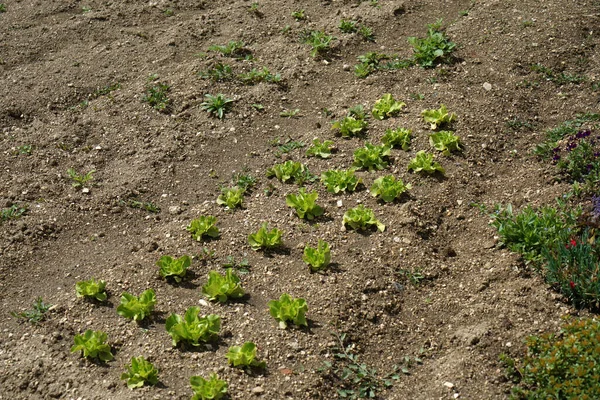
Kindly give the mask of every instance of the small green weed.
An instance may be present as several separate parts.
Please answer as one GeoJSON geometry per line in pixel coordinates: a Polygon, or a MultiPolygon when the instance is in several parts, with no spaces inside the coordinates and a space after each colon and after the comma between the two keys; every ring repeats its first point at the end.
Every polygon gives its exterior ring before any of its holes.
{"type": "Polygon", "coordinates": [[[359,35],[361,36],[364,41],[373,42],[375,42],[375,36],[372,28],[369,27],[362,24],[358,30],[359,35]]]}
{"type": "Polygon", "coordinates": [[[546,158],[553,154],[553,149],[557,147],[557,142],[571,135],[575,135],[580,130],[584,127],[593,127],[597,126],[600,119],[600,113],[586,113],[576,115],[575,119],[566,121],[556,127],[546,131],[546,137],[545,141],[537,145],[534,150],[534,154],[543,158],[546,158]]]}
{"type": "Polygon", "coordinates": [[[358,27],[356,21],[342,19],[338,27],[342,33],[353,33],[357,31],[358,27]]]}
{"type": "Polygon", "coordinates": [[[3,13],[7,11],[7,8],[5,4],[4,3],[0,3],[0,13],[3,13]]]}
{"type": "Polygon", "coordinates": [[[251,52],[245,48],[245,43],[241,41],[231,41],[224,45],[213,45],[208,48],[209,51],[218,52],[225,56],[233,58],[242,59],[251,59],[251,52]]]}
{"type": "Polygon", "coordinates": [[[291,15],[297,21],[301,21],[306,20],[307,16],[306,18],[305,10],[304,9],[300,9],[292,12],[291,15]]]}
{"type": "Polygon", "coordinates": [[[142,98],[142,100],[148,103],[152,107],[158,111],[163,112],[168,112],[171,104],[171,100],[169,99],[168,94],[170,87],[167,83],[156,82],[157,76],[153,75],[149,78],[149,82],[146,87],[145,93],[142,98]]]}
{"type": "Polygon", "coordinates": [[[250,71],[246,73],[238,75],[238,77],[244,84],[249,85],[253,85],[262,82],[277,83],[281,81],[281,76],[278,74],[273,75],[266,67],[263,67],[261,71],[254,68],[250,71]]]}
{"type": "Polygon", "coordinates": [[[408,41],[413,47],[413,61],[417,64],[424,68],[431,68],[440,63],[451,63],[453,60],[452,53],[456,47],[456,43],[452,42],[442,30],[442,20],[439,20],[434,23],[427,25],[427,34],[426,38],[409,37],[408,41]]]}
{"type": "Polygon", "coordinates": [[[81,174],[76,171],[72,168],[68,168],[67,173],[68,177],[72,180],[72,186],[76,188],[82,187],[88,182],[92,180],[93,180],[93,173],[97,172],[94,170],[92,170],[84,174],[81,174]]]}
{"type": "Polygon", "coordinates": [[[46,317],[47,312],[51,309],[52,305],[44,303],[42,297],[38,297],[33,304],[32,309],[20,313],[14,312],[9,313],[14,317],[25,320],[33,324],[36,324],[44,320],[46,317]]]}
{"type": "Polygon", "coordinates": [[[287,110],[281,111],[279,115],[282,117],[293,118],[298,118],[300,113],[300,109],[291,109],[287,110]]]}
{"type": "Polygon", "coordinates": [[[231,256],[227,256],[226,260],[227,261],[223,263],[223,267],[235,269],[238,273],[242,274],[246,274],[249,273],[250,265],[247,259],[248,258],[244,258],[239,261],[236,261],[235,257],[231,256]]]}
{"type": "Polygon", "coordinates": [[[26,213],[28,209],[25,205],[20,207],[15,204],[14,204],[10,206],[11,207],[1,209],[0,212],[0,221],[4,222],[5,221],[16,219],[20,218],[22,216],[26,213]]]}
{"type": "Polygon", "coordinates": [[[216,82],[228,81],[233,79],[234,77],[233,71],[229,65],[221,63],[217,63],[211,68],[206,71],[199,72],[199,76],[205,79],[210,79],[216,82]]]}
{"type": "Polygon", "coordinates": [[[134,199],[129,199],[125,204],[130,207],[132,208],[141,209],[145,210],[151,213],[159,213],[161,209],[160,208],[160,207],[152,202],[145,202],[134,199]]]}
{"type": "Polygon", "coordinates": [[[206,100],[201,104],[201,108],[206,111],[210,114],[222,120],[231,107],[234,100],[227,98],[222,94],[213,95],[209,94],[206,94],[205,97],[206,100]]]}
{"type": "Polygon", "coordinates": [[[531,65],[530,69],[534,72],[536,72],[543,76],[546,80],[552,82],[558,86],[561,86],[567,84],[579,84],[586,81],[587,77],[579,75],[562,72],[558,73],[552,69],[544,66],[540,63],[531,65]]]}
{"type": "Polygon", "coordinates": [[[327,35],[324,31],[314,30],[304,30],[300,35],[300,41],[311,46],[312,48],[311,53],[310,53],[312,57],[323,56],[331,50],[331,44],[336,38],[330,35],[327,35]]]}

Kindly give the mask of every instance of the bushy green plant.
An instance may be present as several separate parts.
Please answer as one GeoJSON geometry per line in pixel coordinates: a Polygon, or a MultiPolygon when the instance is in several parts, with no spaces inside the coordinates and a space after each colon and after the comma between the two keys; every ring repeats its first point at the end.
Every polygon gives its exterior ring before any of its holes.
{"type": "Polygon", "coordinates": [[[312,48],[310,55],[313,57],[321,56],[327,53],[330,49],[331,42],[335,40],[336,38],[330,35],[327,35],[324,31],[314,30],[304,30],[300,35],[301,42],[310,45],[312,48]]]}
{"type": "Polygon", "coordinates": [[[138,357],[132,357],[130,365],[127,368],[127,372],[123,373],[120,378],[121,380],[125,380],[129,389],[139,388],[145,385],[143,384],[154,385],[158,384],[158,371],[151,362],[147,360],[142,356],[138,357]]]}
{"type": "Polygon", "coordinates": [[[19,206],[14,204],[9,207],[0,209],[0,222],[9,221],[7,220],[17,219],[22,216],[27,212],[27,206],[19,206]]]}
{"type": "Polygon", "coordinates": [[[248,58],[250,51],[245,48],[245,43],[241,41],[230,41],[225,45],[211,45],[208,50],[220,53],[226,56],[234,58],[248,58]]]}
{"type": "Polygon", "coordinates": [[[388,175],[388,176],[377,178],[374,182],[370,189],[371,194],[375,197],[379,196],[383,200],[386,202],[391,202],[400,197],[403,193],[412,188],[410,184],[405,184],[401,179],[397,179],[392,175],[388,175]]]}
{"type": "Polygon", "coordinates": [[[281,295],[279,300],[272,300],[268,302],[269,309],[271,316],[277,320],[281,329],[287,329],[288,323],[292,323],[298,326],[308,326],[305,315],[308,309],[306,301],[301,298],[294,298],[288,294],[285,293],[281,295]]]}
{"type": "Polygon", "coordinates": [[[259,368],[261,369],[266,368],[266,363],[263,361],[257,361],[256,356],[257,349],[255,344],[251,342],[246,342],[241,346],[231,346],[228,351],[226,356],[228,363],[234,367],[243,368],[259,368]]]}
{"type": "Polygon", "coordinates": [[[212,314],[205,317],[199,317],[200,307],[192,306],[187,309],[183,317],[177,314],[171,314],[167,319],[164,326],[171,337],[174,348],[181,343],[197,347],[204,343],[213,341],[217,338],[220,328],[220,317],[212,314]]]}
{"type": "Polygon", "coordinates": [[[155,293],[153,289],[147,289],[138,297],[125,292],[121,296],[121,302],[117,309],[117,313],[122,316],[137,321],[141,321],[151,314],[154,308],[156,301],[155,293]]]}
{"type": "Polygon", "coordinates": [[[372,114],[374,118],[381,120],[397,115],[402,109],[402,108],[407,105],[403,102],[399,102],[395,100],[392,94],[387,93],[382,96],[382,98],[378,99],[375,103],[372,110],[372,114]]]}
{"type": "Polygon", "coordinates": [[[238,77],[242,82],[247,85],[253,85],[262,82],[277,83],[281,81],[281,78],[280,74],[272,74],[265,66],[260,71],[254,68],[248,72],[240,75],[238,77]]]}
{"type": "Polygon", "coordinates": [[[566,175],[569,180],[575,182],[589,182],[591,188],[590,192],[595,193],[597,187],[596,183],[600,182],[600,144],[596,138],[591,138],[592,130],[582,130],[567,138],[563,145],[555,147],[552,151],[553,153],[553,162],[556,163],[558,169],[562,174],[566,175]]]}
{"type": "Polygon", "coordinates": [[[330,247],[328,243],[319,239],[317,247],[315,248],[306,245],[304,249],[303,261],[309,265],[311,272],[317,272],[325,269],[329,265],[331,260],[331,256],[330,247]]]}
{"type": "Polygon", "coordinates": [[[221,63],[217,63],[211,68],[206,71],[200,72],[199,75],[202,78],[206,79],[210,79],[216,82],[220,82],[232,80],[234,77],[233,71],[229,65],[221,63]]]}
{"type": "Polygon", "coordinates": [[[358,32],[364,41],[373,42],[375,41],[375,36],[372,28],[369,27],[364,25],[361,25],[358,30],[358,32]]]}
{"type": "Polygon", "coordinates": [[[411,160],[408,166],[408,170],[411,170],[415,172],[422,172],[432,174],[437,171],[442,174],[446,173],[444,169],[439,163],[435,162],[433,154],[427,153],[422,150],[417,152],[414,159],[411,160]]]}
{"type": "Polygon", "coordinates": [[[275,227],[271,230],[268,229],[268,225],[265,221],[257,232],[248,236],[248,241],[252,249],[256,251],[262,249],[270,249],[282,246],[282,236],[283,232],[275,227]]]}
{"type": "Polygon", "coordinates": [[[97,172],[94,170],[92,170],[84,174],[80,174],[72,168],[67,169],[67,173],[69,177],[73,182],[72,181],[72,186],[76,188],[80,188],[88,182],[92,180],[93,180],[93,173],[97,172]]]}
{"type": "Polygon", "coordinates": [[[350,209],[346,211],[343,217],[342,225],[345,227],[346,225],[350,226],[353,230],[366,230],[374,226],[382,233],[385,229],[385,225],[375,218],[373,210],[365,207],[363,204],[359,204],[357,207],[350,209]]]}
{"type": "Polygon", "coordinates": [[[150,76],[150,81],[146,87],[145,93],[142,98],[142,100],[148,103],[152,107],[158,111],[162,112],[166,112],[170,109],[171,101],[168,96],[168,91],[170,90],[170,86],[168,84],[159,82],[152,82],[158,77],[155,75],[150,76]]]}
{"type": "Polygon", "coordinates": [[[102,280],[97,280],[92,278],[86,281],[80,281],[76,283],[76,289],[77,297],[93,298],[99,301],[104,301],[107,299],[106,286],[106,282],[102,280]]]}
{"type": "Polygon", "coordinates": [[[94,358],[104,362],[112,360],[114,358],[112,354],[110,345],[106,344],[107,336],[106,332],[87,330],[83,334],[74,336],[74,344],[71,348],[72,353],[79,351],[83,351],[83,356],[87,358],[94,358]]]}
{"type": "Polygon", "coordinates": [[[283,163],[274,165],[273,167],[267,170],[267,177],[276,177],[280,182],[285,183],[289,181],[293,181],[301,186],[306,180],[312,180],[313,178],[310,172],[306,166],[299,162],[295,162],[290,160],[283,163]]]}
{"type": "Polygon", "coordinates": [[[442,152],[445,156],[450,156],[451,152],[461,150],[460,144],[460,138],[450,131],[443,130],[432,134],[429,136],[430,145],[437,150],[442,152]]]}
{"type": "Polygon", "coordinates": [[[384,136],[382,138],[382,143],[387,146],[392,147],[399,147],[406,151],[409,149],[411,141],[411,132],[409,129],[401,128],[395,129],[386,129],[384,136]]]}
{"type": "Polygon", "coordinates": [[[409,37],[408,42],[413,48],[413,61],[417,64],[424,68],[431,68],[440,63],[448,63],[452,61],[452,53],[456,47],[456,43],[452,42],[441,29],[442,20],[438,20],[436,23],[427,25],[427,34],[426,38],[409,37]]]}
{"type": "Polygon", "coordinates": [[[298,9],[300,10],[296,10],[291,13],[291,16],[297,20],[295,21],[301,21],[306,19],[305,10],[303,9],[298,9]]]}
{"type": "Polygon", "coordinates": [[[223,119],[226,113],[231,107],[234,100],[227,98],[222,94],[213,95],[209,94],[205,94],[205,101],[201,105],[201,109],[205,110],[210,114],[220,119],[223,119]]]}
{"type": "Polygon", "coordinates": [[[354,166],[368,170],[372,172],[376,170],[381,170],[387,168],[388,163],[383,159],[391,154],[391,147],[383,145],[384,146],[376,146],[367,142],[364,147],[356,150],[353,155],[354,157],[354,166]]]}
{"type": "Polygon", "coordinates": [[[237,207],[242,207],[245,190],[239,187],[233,188],[222,188],[222,194],[218,196],[217,200],[217,204],[226,206],[230,209],[233,209],[237,207]]]}
{"type": "Polygon", "coordinates": [[[323,215],[324,211],[322,207],[316,204],[316,200],[318,197],[318,193],[314,191],[308,194],[304,188],[301,187],[298,194],[289,194],[286,198],[286,204],[296,210],[298,217],[312,220],[316,217],[323,215]]]}
{"type": "Polygon", "coordinates": [[[445,105],[441,104],[439,109],[427,109],[422,111],[422,115],[425,121],[425,122],[429,123],[432,130],[435,130],[442,126],[448,125],[456,120],[456,114],[452,113],[449,113],[445,105]]]}
{"type": "Polygon", "coordinates": [[[160,269],[160,273],[161,277],[165,278],[172,278],[177,282],[181,282],[184,277],[186,276],[187,270],[191,264],[191,260],[189,256],[185,255],[179,258],[174,258],[170,256],[166,255],[160,258],[157,263],[160,269]]]}
{"type": "Polygon", "coordinates": [[[224,303],[231,298],[240,298],[244,296],[245,292],[241,285],[239,277],[235,273],[232,268],[227,268],[225,275],[222,275],[216,271],[210,271],[208,277],[208,281],[202,288],[202,292],[209,300],[224,303]]]}
{"type": "Polygon", "coordinates": [[[202,241],[202,238],[206,236],[210,238],[219,238],[219,230],[216,225],[217,219],[213,216],[200,216],[200,217],[191,221],[187,227],[187,231],[191,233],[194,240],[198,241],[202,241]]]}
{"type": "Polygon", "coordinates": [[[223,380],[219,379],[216,374],[211,374],[208,380],[200,376],[192,376],[190,379],[190,383],[194,394],[190,400],[219,400],[224,398],[227,393],[227,383],[223,380]]]}
{"type": "Polygon", "coordinates": [[[368,122],[364,119],[358,118],[354,116],[347,116],[342,119],[338,121],[335,121],[332,125],[332,130],[338,130],[342,137],[348,138],[361,135],[365,132],[368,126],[368,122]]]}
{"type": "Polygon", "coordinates": [[[321,176],[321,181],[330,193],[351,192],[355,191],[357,187],[361,182],[361,179],[354,174],[357,169],[351,168],[347,170],[329,170],[324,172],[321,176]]]}
{"type": "Polygon", "coordinates": [[[311,146],[307,149],[306,154],[308,156],[319,157],[324,159],[330,157],[331,153],[334,148],[334,141],[325,140],[322,142],[318,139],[314,139],[311,146]]]}
{"type": "Polygon", "coordinates": [[[585,318],[569,320],[563,325],[559,334],[546,334],[539,336],[531,336],[526,339],[527,353],[521,364],[513,363],[518,365],[516,377],[520,382],[513,390],[511,400],[540,399],[600,399],[600,386],[598,382],[600,375],[600,322],[596,319],[585,318]]]}
{"type": "Polygon", "coordinates": [[[358,27],[356,21],[342,19],[338,27],[342,33],[353,33],[357,31],[358,27]]]}

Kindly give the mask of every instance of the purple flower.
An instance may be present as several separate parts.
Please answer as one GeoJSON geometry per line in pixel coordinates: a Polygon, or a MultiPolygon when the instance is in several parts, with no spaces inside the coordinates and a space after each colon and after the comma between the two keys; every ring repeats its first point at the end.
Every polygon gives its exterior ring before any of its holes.
{"type": "Polygon", "coordinates": [[[592,197],[592,202],[593,208],[592,212],[596,217],[600,217],[600,195],[596,195],[592,197]]]}

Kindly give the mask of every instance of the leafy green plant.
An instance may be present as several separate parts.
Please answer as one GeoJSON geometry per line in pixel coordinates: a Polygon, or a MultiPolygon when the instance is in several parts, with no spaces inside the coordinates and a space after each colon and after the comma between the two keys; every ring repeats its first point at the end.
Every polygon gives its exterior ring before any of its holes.
{"type": "Polygon", "coordinates": [[[24,215],[27,211],[27,207],[20,207],[15,204],[14,204],[10,206],[11,207],[1,209],[0,212],[0,221],[4,222],[9,220],[16,219],[24,215]]]}
{"type": "Polygon", "coordinates": [[[127,368],[127,372],[123,373],[120,378],[121,380],[125,380],[129,389],[133,389],[141,387],[145,384],[152,385],[156,385],[158,382],[158,371],[151,362],[147,360],[142,356],[138,357],[132,357],[130,365],[127,368]]]}
{"type": "Polygon", "coordinates": [[[600,183],[600,144],[596,138],[590,138],[592,130],[582,130],[569,137],[559,145],[552,150],[553,154],[552,162],[556,164],[559,171],[570,181],[578,183],[583,183],[590,188],[587,191],[593,194],[597,192],[596,189],[600,183]]]}
{"type": "Polygon", "coordinates": [[[375,218],[373,210],[365,207],[363,204],[359,204],[357,207],[350,209],[346,211],[343,217],[342,225],[345,227],[346,225],[350,226],[353,230],[366,230],[374,226],[382,233],[385,229],[385,225],[375,218]]]}
{"type": "Polygon", "coordinates": [[[384,136],[382,137],[382,141],[386,146],[393,147],[399,147],[406,151],[409,149],[411,141],[411,130],[402,128],[398,128],[396,129],[386,129],[384,136]]]}
{"type": "Polygon", "coordinates": [[[224,262],[222,267],[235,269],[238,273],[243,274],[247,274],[249,271],[250,265],[247,258],[244,258],[239,261],[236,261],[235,257],[231,256],[227,256],[225,264],[224,262]]]}
{"type": "Polygon", "coordinates": [[[365,132],[368,126],[368,122],[366,120],[354,117],[355,116],[347,116],[342,119],[338,121],[335,121],[332,125],[332,130],[338,130],[341,135],[346,138],[357,136],[365,132]]]}
{"type": "Polygon", "coordinates": [[[72,168],[67,169],[67,174],[72,181],[72,186],[76,188],[82,187],[84,185],[88,182],[92,180],[93,180],[93,173],[97,172],[94,170],[92,170],[84,174],[80,174],[75,170],[72,168]]]}
{"type": "Polygon", "coordinates": [[[200,72],[199,76],[205,79],[210,79],[216,82],[220,82],[225,81],[232,80],[234,77],[233,71],[229,65],[221,63],[217,63],[211,68],[206,71],[200,72]]]}
{"type": "Polygon", "coordinates": [[[440,63],[450,63],[452,60],[452,53],[456,47],[456,43],[452,42],[441,29],[442,20],[438,20],[436,23],[427,25],[427,34],[426,38],[409,37],[408,42],[413,48],[413,61],[417,64],[424,68],[431,68],[440,63]]]}
{"type": "Polygon", "coordinates": [[[175,347],[179,344],[185,344],[197,347],[205,343],[213,341],[216,339],[220,329],[220,317],[212,314],[205,317],[199,317],[200,307],[192,306],[187,309],[183,317],[177,314],[171,314],[165,322],[165,327],[172,339],[173,346],[175,347]]]}
{"type": "Polygon", "coordinates": [[[114,357],[111,351],[111,346],[105,343],[108,338],[106,332],[87,330],[81,335],[76,335],[74,338],[74,346],[71,347],[71,353],[82,351],[85,358],[94,358],[104,362],[111,361],[114,357]]]}
{"type": "Polygon", "coordinates": [[[293,118],[297,118],[299,117],[300,109],[287,109],[279,113],[279,115],[282,117],[293,118]]]}
{"type": "Polygon", "coordinates": [[[185,255],[179,258],[174,258],[170,256],[167,255],[160,257],[157,263],[160,269],[160,276],[166,279],[171,278],[177,282],[181,282],[183,278],[185,278],[187,271],[191,264],[191,260],[189,256],[185,255]]]}
{"type": "Polygon", "coordinates": [[[308,309],[306,301],[301,298],[294,298],[288,294],[285,293],[281,295],[279,300],[272,300],[268,302],[269,309],[271,316],[277,320],[281,329],[287,329],[288,323],[292,323],[298,326],[308,326],[305,315],[308,309]]]}
{"type": "Polygon", "coordinates": [[[513,379],[519,383],[514,389],[510,398],[514,400],[529,399],[595,399],[600,398],[600,387],[597,383],[597,378],[600,374],[600,321],[594,318],[570,319],[561,328],[560,333],[556,334],[551,333],[538,336],[531,336],[526,339],[527,353],[521,364],[510,359],[513,369],[513,379]]]}
{"type": "Polygon", "coordinates": [[[251,192],[253,188],[257,182],[257,178],[256,178],[250,174],[246,173],[238,173],[233,176],[233,183],[238,187],[242,189],[246,192],[251,192]]]}
{"type": "Polygon", "coordinates": [[[197,241],[201,241],[203,237],[207,236],[210,238],[218,238],[220,233],[216,225],[217,219],[213,216],[200,216],[200,217],[191,221],[186,230],[192,234],[193,239],[197,241]]]}
{"type": "Polygon", "coordinates": [[[243,368],[257,368],[262,369],[266,368],[266,362],[256,360],[256,354],[257,350],[256,345],[252,342],[246,342],[241,346],[231,346],[228,351],[226,355],[229,364],[234,367],[243,368]]]}
{"type": "Polygon", "coordinates": [[[324,140],[322,143],[321,140],[316,138],[317,139],[313,139],[311,147],[307,148],[306,155],[308,156],[319,157],[323,159],[331,157],[331,153],[334,148],[334,141],[324,140]]]}
{"type": "Polygon", "coordinates": [[[256,251],[260,249],[270,249],[282,246],[282,236],[283,232],[275,227],[271,230],[268,229],[268,225],[265,221],[257,232],[248,236],[248,242],[252,248],[252,249],[256,251]]]}
{"type": "Polygon", "coordinates": [[[38,297],[33,304],[32,309],[20,313],[12,312],[10,313],[13,317],[25,320],[33,324],[36,324],[44,320],[46,317],[47,312],[51,309],[52,305],[44,303],[42,297],[38,297]]]}
{"type": "Polygon", "coordinates": [[[304,249],[303,261],[309,265],[311,272],[317,272],[326,269],[329,264],[331,260],[331,256],[330,245],[326,242],[319,239],[317,247],[315,248],[306,245],[304,249]]]}
{"type": "Polygon", "coordinates": [[[367,169],[371,172],[387,168],[388,163],[383,159],[391,154],[391,147],[383,145],[384,146],[376,146],[367,142],[363,148],[357,149],[354,153],[354,163],[353,165],[359,168],[367,169]]]}
{"type": "Polygon", "coordinates": [[[286,195],[286,204],[296,210],[298,217],[312,220],[316,217],[323,215],[324,209],[315,203],[318,197],[318,193],[314,191],[308,194],[304,188],[300,188],[298,195],[292,194],[286,195]]]}
{"type": "Polygon", "coordinates": [[[77,297],[93,298],[101,302],[107,300],[106,286],[106,282],[102,280],[97,280],[93,278],[86,281],[80,281],[76,283],[76,289],[77,297]]]}
{"type": "Polygon", "coordinates": [[[553,150],[557,147],[559,141],[571,135],[576,135],[581,130],[584,125],[588,126],[595,122],[600,121],[600,113],[586,113],[584,114],[579,114],[572,120],[565,121],[558,126],[547,130],[544,142],[537,145],[534,151],[535,154],[542,157],[546,157],[552,154],[553,150]]]}
{"type": "Polygon", "coordinates": [[[358,30],[358,32],[364,41],[373,42],[375,41],[375,36],[372,28],[369,27],[362,24],[358,30]]]}
{"type": "Polygon", "coordinates": [[[279,158],[282,154],[288,153],[296,149],[302,148],[306,145],[303,142],[294,140],[290,136],[282,143],[279,137],[271,143],[273,146],[277,146],[277,151],[274,155],[279,158]]]}
{"type": "Polygon", "coordinates": [[[238,75],[238,77],[244,84],[249,85],[253,85],[262,82],[277,83],[281,81],[281,77],[280,74],[271,74],[269,70],[264,66],[261,71],[254,68],[248,72],[243,74],[238,75]]]}
{"type": "Polygon", "coordinates": [[[291,16],[297,20],[295,21],[301,21],[306,19],[305,10],[303,9],[298,9],[300,10],[296,10],[291,13],[291,16]]]}
{"type": "Polygon", "coordinates": [[[259,8],[259,3],[257,2],[253,2],[250,6],[248,10],[249,12],[258,16],[261,16],[262,14],[262,13],[259,8]]]}
{"type": "Polygon", "coordinates": [[[585,76],[563,72],[559,73],[550,68],[544,66],[538,63],[530,66],[531,70],[540,74],[548,81],[555,83],[558,87],[566,84],[579,84],[585,82],[588,78],[585,76]]]}
{"type": "Polygon", "coordinates": [[[338,27],[342,33],[353,33],[357,31],[358,27],[356,21],[342,19],[338,27]]]}
{"type": "Polygon", "coordinates": [[[155,75],[152,75],[149,80],[150,80],[145,89],[145,92],[141,100],[148,103],[152,107],[158,111],[163,112],[168,112],[171,104],[171,100],[169,99],[168,94],[170,87],[168,84],[159,82],[152,82],[159,78],[155,75]]]}
{"type": "Polygon", "coordinates": [[[444,175],[445,170],[439,163],[435,162],[433,154],[427,153],[422,150],[417,152],[414,159],[411,160],[408,166],[408,170],[411,170],[415,172],[423,172],[428,174],[432,174],[437,171],[444,175]]]}
{"type": "Polygon", "coordinates": [[[396,180],[396,179],[392,174],[387,176],[378,178],[374,182],[370,189],[371,194],[375,197],[379,196],[383,200],[386,202],[392,202],[399,197],[408,190],[412,188],[410,184],[406,184],[400,179],[396,180]]]}
{"type": "Polygon", "coordinates": [[[6,5],[4,3],[0,3],[0,13],[3,13],[7,11],[6,5]]]}
{"type": "Polygon", "coordinates": [[[431,129],[435,130],[442,126],[450,124],[456,120],[456,114],[452,113],[448,113],[448,111],[445,105],[441,104],[439,109],[427,109],[422,111],[422,115],[426,123],[430,123],[431,129]]]}
{"type": "Polygon", "coordinates": [[[244,189],[238,187],[236,188],[222,188],[222,193],[217,199],[217,204],[224,205],[230,209],[233,209],[237,207],[242,207],[242,204],[245,191],[244,189]]]}
{"type": "Polygon", "coordinates": [[[429,140],[431,146],[437,150],[442,152],[445,156],[450,156],[451,152],[461,150],[460,144],[460,138],[455,135],[450,131],[442,130],[437,132],[430,135],[429,140]]]}
{"type": "Polygon", "coordinates": [[[347,170],[329,170],[324,172],[321,176],[321,181],[330,193],[348,192],[352,192],[356,190],[357,186],[361,183],[361,179],[355,175],[356,169],[352,168],[347,170]]]}
{"type": "Polygon", "coordinates": [[[190,379],[190,383],[194,394],[190,400],[219,400],[224,398],[227,393],[227,383],[223,380],[219,379],[216,374],[211,374],[208,380],[200,376],[192,376],[190,379]]]}
{"type": "Polygon", "coordinates": [[[153,289],[147,289],[138,297],[125,292],[121,295],[121,300],[120,304],[117,308],[117,313],[126,318],[132,319],[135,321],[141,321],[151,314],[156,303],[156,297],[153,289]]]}
{"type": "Polygon", "coordinates": [[[151,202],[145,202],[133,199],[130,199],[126,202],[119,203],[126,205],[132,208],[143,209],[147,211],[152,213],[156,213],[160,212],[160,207],[157,205],[151,202]]]}
{"type": "Polygon", "coordinates": [[[209,94],[206,94],[205,97],[206,100],[201,104],[201,108],[206,111],[210,114],[220,119],[223,119],[227,111],[229,111],[234,100],[227,98],[222,94],[213,95],[209,94]]]}
{"type": "Polygon", "coordinates": [[[208,281],[202,288],[202,293],[211,301],[217,301],[224,304],[229,298],[239,298],[243,297],[245,293],[241,285],[239,277],[235,273],[232,268],[228,268],[224,276],[215,271],[210,271],[208,277],[208,281]]]}
{"type": "Polygon", "coordinates": [[[391,58],[386,54],[374,52],[369,52],[364,54],[357,57],[359,64],[355,65],[354,70],[355,75],[360,78],[365,78],[382,67],[381,61],[391,58]]]}
{"type": "Polygon", "coordinates": [[[304,30],[300,35],[301,42],[310,45],[312,48],[311,53],[310,53],[312,57],[322,56],[327,53],[330,49],[331,42],[336,39],[334,36],[328,35],[323,31],[315,30],[304,30]]]}
{"type": "Polygon", "coordinates": [[[248,59],[250,55],[250,51],[245,48],[245,43],[241,41],[231,41],[224,45],[213,45],[208,48],[208,50],[220,53],[227,57],[238,58],[246,58],[248,59]]]}
{"type": "Polygon", "coordinates": [[[310,180],[314,180],[314,177],[310,173],[306,166],[299,162],[295,162],[290,160],[283,163],[274,165],[273,167],[267,170],[267,177],[276,177],[280,182],[285,183],[289,181],[293,181],[300,185],[302,185],[305,181],[310,180]]]}

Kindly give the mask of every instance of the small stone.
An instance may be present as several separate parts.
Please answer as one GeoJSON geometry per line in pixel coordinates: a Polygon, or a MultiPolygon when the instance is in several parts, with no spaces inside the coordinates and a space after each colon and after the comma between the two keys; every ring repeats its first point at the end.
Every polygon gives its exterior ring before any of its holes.
{"type": "Polygon", "coordinates": [[[259,396],[260,395],[264,393],[264,388],[263,388],[259,386],[257,387],[256,387],[251,390],[252,394],[259,396]]]}
{"type": "Polygon", "coordinates": [[[90,189],[88,188],[83,188],[82,191],[83,194],[87,194],[90,193],[90,189]]]}
{"type": "Polygon", "coordinates": [[[337,207],[339,208],[343,206],[343,202],[342,200],[338,200],[337,203],[337,207]]]}
{"type": "Polygon", "coordinates": [[[490,91],[492,89],[492,85],[490,83],[486,82],[483,84],[483,88],[487,91],[490,91]]]}
{"type": "Polygon", "coordinates": [[[444,382],[444,384],[443,385],[448,388],[451,389],[454,387],[454,384],[450,382],[444,382]]]}
{"type": "Polygon", "coordinates": [[[209,305],[208,304],[206,300],[202,299],[200,299],[199,302],[199,304],[205,307],[209,305]]]}
{"type": "Polygon", "coordinates": [[[182,208],[179,206],[170,206],[168,209],[169,214],[173,215],[177,215],[181,213],[182,212],[182,208]]]}
{"type": "Polygon", "coordinates": [[[348,64],[344,64],[343,66],[343,70],[345,71],[349,71],[350,69],[350,65],[348,64]]]}

